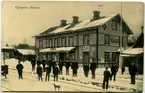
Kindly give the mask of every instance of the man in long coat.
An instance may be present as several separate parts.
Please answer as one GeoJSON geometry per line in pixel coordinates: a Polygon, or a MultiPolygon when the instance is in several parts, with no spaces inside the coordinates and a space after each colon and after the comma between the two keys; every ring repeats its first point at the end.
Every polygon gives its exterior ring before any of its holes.
{"type": "Polygon", "coordinates": [[[90,69],[92,73],[92,79],[95,79],[95,76],[96,64],[93,58],[92,61],[90,65],[90,69]]]}
{"type": "Polygon", "coordinates": [[[70,61],[69,63],[67,59],[65,63],[66,71],[66,75],[69,75],[69,73],[70,61]]]}
{"type": "Polygon", "coordinates": [[[110,75],[111,75],[109,70],[108,72],[108,67],[104,68],[106,69],[104,72],[103,87],[104,90],[105,88],[108,89],[109,81],[110,75]]]}
{"type": "Polygon", "coordinates": [[[20,62],[20,60],[19,60],[17,65],[16,68],[18,72],[19,79],[23,79],[23,68],[24,68],[22,64],[20,62]]]}
{"type": "Polygon", "coordinates": [[[129,67],[129,71],[131,78],[131,84],[135,84],[135,78],[137,71],[137,67],[133,61],[129,67]]]}

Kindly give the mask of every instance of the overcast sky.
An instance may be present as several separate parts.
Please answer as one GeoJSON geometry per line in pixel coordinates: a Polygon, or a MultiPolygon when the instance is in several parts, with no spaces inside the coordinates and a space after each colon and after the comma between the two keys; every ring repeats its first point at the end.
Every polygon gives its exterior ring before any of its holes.
{"type": "MultiPolygon", "coordinates": [[[[50,27],[59,25],[61,19],[66,19],[69,24],[72,20],[72,16],[79,16],[79,20],[84,20],[91,19],[93,15],[93,10],[97,10],[101,11],[101,15],[103,16],[115,13],[121,13],[121,3],[117,2],[96,2],[98,1],[90,2],[63,2],[45,2],[40,2],[36,1],[30,2],[31,1],[23,2],[17,2],[19,1],[13,2],[6,2],[6,1],[2,3],[2,46],[3,46],[8,43],[9,45],[23,43],[25,38],[26,43],[27,43],[34,46],[35,42],[34,38],[31,37],[45,30],[50,27]],[[19,9],[16,7],[31,7],[29,6],[37,7],[37,9],[28,8],[23,9],[19,9]]],[[[144,19],[143,18],[144,16],[143,3],[129,3],[126,2],[122,3],[122,15],[124,19],[135,35],[136,36],[138,36],[141,32],[141,28],[140,28],[143,24],[144,19]]]]}

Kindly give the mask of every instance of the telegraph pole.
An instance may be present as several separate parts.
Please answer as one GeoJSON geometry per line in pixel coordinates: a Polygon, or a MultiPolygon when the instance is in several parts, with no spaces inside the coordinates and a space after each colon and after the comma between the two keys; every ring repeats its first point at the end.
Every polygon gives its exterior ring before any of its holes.
{"type": "MultiPolygon", "coordinates": [[[[122,34],[122,1],[121,4],[121,11],[120,24],[120,55],[123,50],[121,49],[123,49],[122,44],[122,40],[123,42],[122,37],[123,37],[122,34]]],[[[123,61],[121,55],[119,58],[119,68],[122,68],[123,61]]]]}

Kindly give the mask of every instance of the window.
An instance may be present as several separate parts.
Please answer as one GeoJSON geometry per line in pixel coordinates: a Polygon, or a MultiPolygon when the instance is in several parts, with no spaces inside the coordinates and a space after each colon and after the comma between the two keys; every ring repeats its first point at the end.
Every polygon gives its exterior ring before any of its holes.
{"type": "Polygon", "coordinates": [[[112,30],[117,30],[117,21],[116,20],[112,20],[112,30]]]}
{"type": "Polygon", "coordinates": [[[89,35],[85,35],[83,38],[83,45],[89,45],[89,35]]]}
{"type": "Polygon", "coordinates": [[[61,45],[61,40],[62,39],[58,38],[58,47],[62,46],[61,45]]]}
{"type": "Polygon", "coordinates": [[[58,45],[58,39],[56,37],[54,40],[54,47],[57,47],[58,45]]]}
{"type": "Polygon", "coordinates": [[[47,47],[46,46],[46,39],[44,39],[43,42],[43,48],[47,47]]]}
{"type": "Polygon", "coordinates": [[[69,37],[69,46],[74,46],[74,38],[73,37],[69,37]]]}
{"type": "Polygon", "coordinates": [[[110,62],[110,52],[105,52],[105,62],[110,62]]]}
{"type": "Polygon", "coordinates": [[[52,39],[52,43],[51,47],[54,47],[54,39],[52,39]]]}
{"type": "Polygon", "coordinates": [[[127,37],[122,37],[122,46],[127,46],[127,37]]]}
{"type": "Polygon", "coordinates": [[[49,47],[52,47],[52,40],[50,38],[49,43],[49,47]]]}
{"type": "Polygon", "coordinates": [[[105,35],[105,45],[110,45],[110,36],[109,35],[105,35]]]}
{"type": "Polygon", "coordinates": [[[42,48],[43,48],[43,40],[40,40],[39,43],[39,47],[42,48]]]}
{"type": "Polygon", "coordinates": [[[64,36],[62,39],[62,45],[63,47],[66,46],[66,38],[64,36]]]}
{"type": "Polygon", "coordinates": [[[50,46],[48,38],[47,41],[47,47],[50,47],[49,44],[50,46]]]}
{"type": "Polygon", "coordinates": [[[37,40],[35,41],[36,47],[37,48],[39,48],[39,40],[37,40]]]}
{"type": "Polygon", "coordinates": [[[116,62],[117,58],[116,60],[116,52],[112,52],[112,62],[116,62]]]}

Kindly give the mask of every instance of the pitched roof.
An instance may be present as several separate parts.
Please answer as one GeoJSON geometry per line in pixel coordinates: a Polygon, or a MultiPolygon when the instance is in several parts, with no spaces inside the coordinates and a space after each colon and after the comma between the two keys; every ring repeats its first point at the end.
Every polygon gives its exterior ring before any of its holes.
{"type": "Polygon", "coordinates": [[[144,46],[144,34],[143,31],[137,39],[133,46],[133,48],[143,48],[144,46]]]}
{"type": "MultiPolygon", "coordinates": [[[[104,24],[110,20],[118,16],[121,17],[119,14],[112,14],[112,15],[105,17],[103,17],[97,20],[92,21],[90,20],[86,20],[79,22],[76,24],[72,26],[72,24],[66,24],[68,25],[61,27],[62,26],[58,26],[50,28],[47,30],[39,34],[38,36],[45,35],[54,34],[66,32],[72,31],[76,31],[84,29],[87,29],[92,27],[96,27],[100,26],[104,24]]],[[[132,32],[128,25],[126,24],[124,20],[123,20],[122,24],[123,22],[123,27],[127,28],[127,32],[128,34],[132,34],[132,32]]]]}

